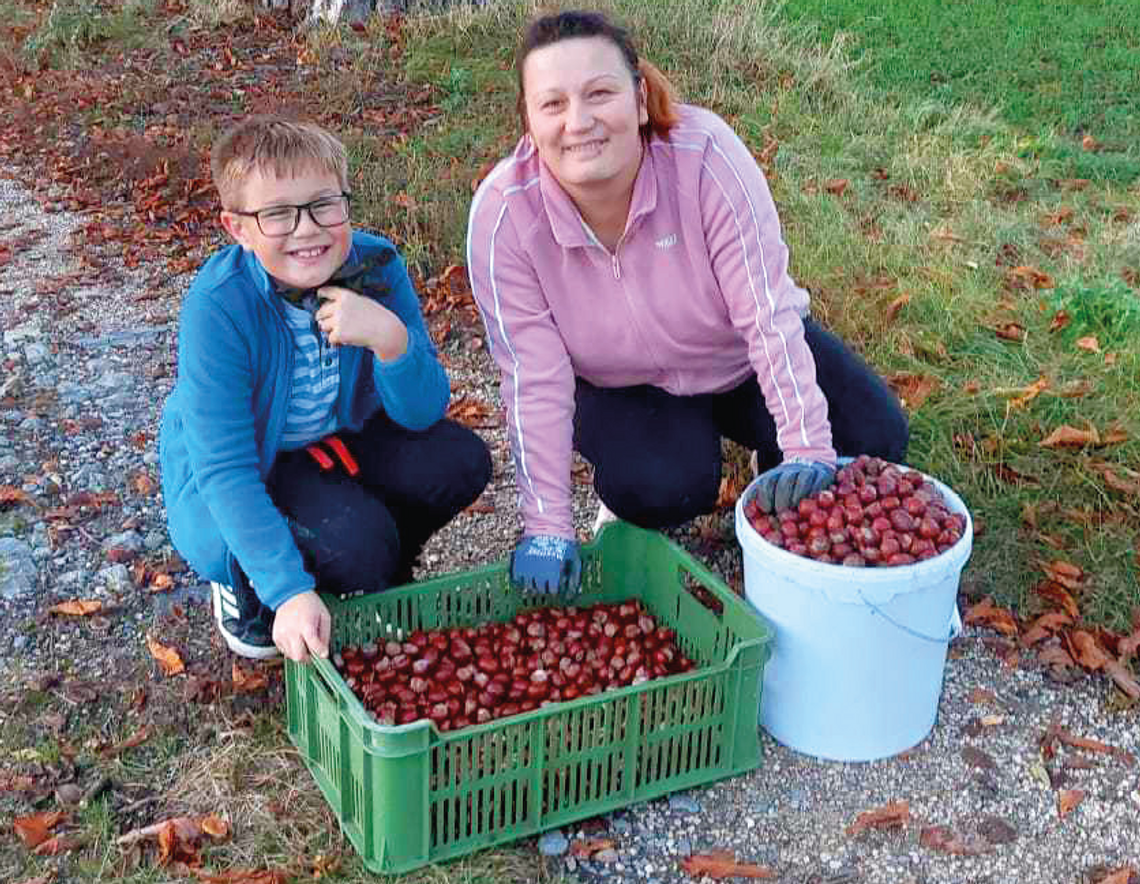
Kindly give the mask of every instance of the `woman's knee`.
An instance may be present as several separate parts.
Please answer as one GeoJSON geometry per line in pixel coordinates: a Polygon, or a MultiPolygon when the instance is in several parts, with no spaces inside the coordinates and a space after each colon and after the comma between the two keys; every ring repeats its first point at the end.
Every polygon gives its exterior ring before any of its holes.
{"type": "Polygon", "coordinates": [[[697,470],[670,470],[663,474],[657,473],[650,475],[625,471],[612,475],[596,475],[595,482],[596,490],[606,506],[622,519],[644,528],[660,528],[678,524],[714,510],[719,492],[719,476],[715,470],[704,472],[697,470]]]}

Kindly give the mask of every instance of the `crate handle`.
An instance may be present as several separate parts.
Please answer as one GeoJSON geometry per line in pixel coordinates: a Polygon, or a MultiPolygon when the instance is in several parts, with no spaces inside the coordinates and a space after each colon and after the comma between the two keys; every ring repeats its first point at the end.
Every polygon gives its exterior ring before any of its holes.
{"type": "Polygon", "coordinates": [[[302,665],[310,665],[317,677],[314,681],[326,694],[329,701],[336,701],[337,697],[337,692],[330,681],[327,675],[323,670],[323,666],[332,666],[327,661],[321,660],[313,659],[307,664],[299,664],[302,665]]]}

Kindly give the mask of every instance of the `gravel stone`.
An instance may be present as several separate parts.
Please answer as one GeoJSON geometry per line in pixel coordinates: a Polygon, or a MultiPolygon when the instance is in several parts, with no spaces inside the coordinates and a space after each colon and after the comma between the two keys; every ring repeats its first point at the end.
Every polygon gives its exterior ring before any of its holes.
{"type": "Polygon", "coordinates": [[[540,853],[545,856],[560,856],[566,853],[569,848],[569,841],[560,831],[556,830],[542,834],[538,840],[538,846],[540,853]]]}

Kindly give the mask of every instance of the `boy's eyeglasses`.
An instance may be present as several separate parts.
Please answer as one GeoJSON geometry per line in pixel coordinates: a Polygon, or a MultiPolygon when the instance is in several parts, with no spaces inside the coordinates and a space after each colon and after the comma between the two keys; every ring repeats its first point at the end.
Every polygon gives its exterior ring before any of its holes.
{"type": "Polygon", "coordinates": [[[247,217],[254,217],[261,233],[268,237],[279,237],[291,235],[299,225],[302,211],[307,211],[313,222],[318,226],[324,228],[335,227],[347,222],[349,216],[350,194],[345,191],[336,196],[322,197],[302,205],[278,205],[253,211],[233,211],[232,214],[247,217]]]}

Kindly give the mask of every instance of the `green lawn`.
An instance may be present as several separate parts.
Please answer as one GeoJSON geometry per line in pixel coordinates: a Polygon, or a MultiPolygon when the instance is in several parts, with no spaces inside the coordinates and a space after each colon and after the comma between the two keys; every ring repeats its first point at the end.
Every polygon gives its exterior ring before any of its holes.
{"type": "Polygon", "coordinates": [[[1129,181],[1140,175],[1140,9],[1134,0],[1003,0],[878,0],[787,0],[782,9],[786,21],[814,28],[818,39],[827,44],[841,34],[851,57],[859,63],[873,87],[894,101],[923,100],[994,107],[1005,121],[1034,137],[1025,148],[1055,165],[1058,176],[1129,181]],[[1080,146],[1085,134],[1095,139],[1101,149],[1091,153],[1080,146]]]}

